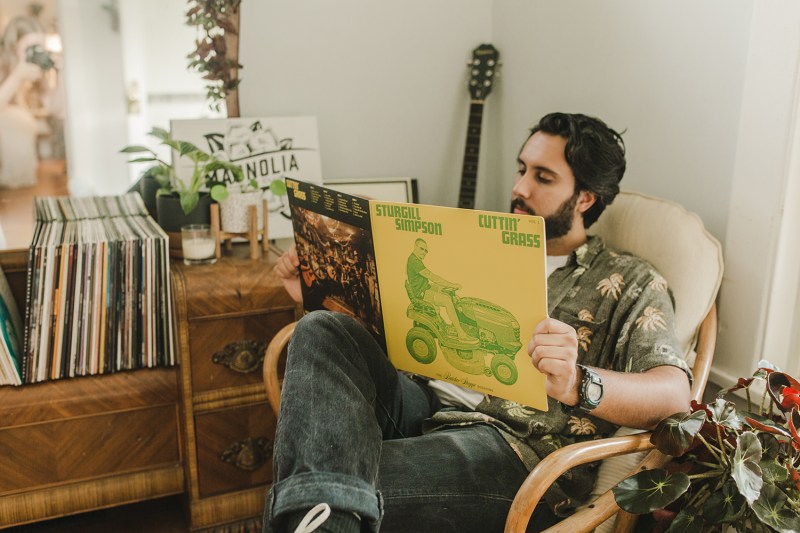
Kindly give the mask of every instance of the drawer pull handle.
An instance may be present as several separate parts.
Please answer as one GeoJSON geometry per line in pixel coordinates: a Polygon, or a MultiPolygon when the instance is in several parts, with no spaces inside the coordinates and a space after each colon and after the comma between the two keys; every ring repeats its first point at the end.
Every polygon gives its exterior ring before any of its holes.
{"type": "Polygon", "coordinates": [[[221,460],[225,462],[233,465],[242,470],[249,471],[253,471],[264,465],[272,453],[272,442],[266,438],[262,437],[254,439],[250,437],[231,444],[221,455],[221,460]]]}
{"type": "Polygon", "coordinates": [[[266,342],[248,340],[246,341],[239,341],[230,343],[221,350],[212,355],[212,363],[223,365],[229,369],[239,373],[246,374],[258,370],[263,361],[264,354],[267,344],[266,342]]]}

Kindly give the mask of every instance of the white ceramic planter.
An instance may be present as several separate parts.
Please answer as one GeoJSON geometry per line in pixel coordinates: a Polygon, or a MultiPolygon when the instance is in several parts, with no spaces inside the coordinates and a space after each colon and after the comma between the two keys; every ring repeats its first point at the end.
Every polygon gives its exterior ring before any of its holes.
{"type": "Polygon", "coordinates": [[[263,192],[260,190],[242,193],[231,192],[228,198],[220,203],[220,219],[221,231],[229,233],[244,233],[248,231],[249,227],[249,206],[254,205],[257,207],[257,222],[259,231],[263,226],[263,218],[262,213],[263,209],[262,202],[263,192]]]}

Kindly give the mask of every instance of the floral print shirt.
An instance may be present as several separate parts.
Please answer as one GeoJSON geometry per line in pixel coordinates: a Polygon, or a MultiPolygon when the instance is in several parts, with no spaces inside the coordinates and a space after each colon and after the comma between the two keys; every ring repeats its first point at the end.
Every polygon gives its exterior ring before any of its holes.
{"type": "MultiPolygon", "coordinates": [[[[584,365],[622,372],[642,372],[658,366],[669,365],[683,369],[691,380],[691,373],[683,358],[674,329],[674,300],[665,280],[648,262],[629,254],[606,249],[601,237],[590,237],[586,243],[574,251],[566,265],[553,272],[548,279],[548,310],[550,316],[574,327],[578,336],[579,349],[578,360],[584,365]]],[[[617,426],[573,408],[568,408],[549,397],[547,413],[494,397],[486,397],[474,412],[447,410],[440,411],[426,423],[426,430],[483,423],[497,428],[528,469],[532,469],[545,456],[555,450],[572,443],[605,437],[617,430],[617,426]]],[[[595,481],[598,462],[574,468],[564,475],[545,495],[545,500],[557,515],[565,516],[572,512],[590,493],[595,481]]]]}

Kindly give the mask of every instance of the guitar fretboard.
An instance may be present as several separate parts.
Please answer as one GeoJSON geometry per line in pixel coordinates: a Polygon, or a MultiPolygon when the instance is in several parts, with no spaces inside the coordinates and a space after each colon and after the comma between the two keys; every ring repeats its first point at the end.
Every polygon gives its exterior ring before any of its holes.
{"type": "Polygon", "coordinates": [[[462,168],[462,173],[458,204],[459,208],[474,209],[475,202],[480,145],[483,109],[484,101],[471,101],[466,140],[465,150],[462,168]]]}

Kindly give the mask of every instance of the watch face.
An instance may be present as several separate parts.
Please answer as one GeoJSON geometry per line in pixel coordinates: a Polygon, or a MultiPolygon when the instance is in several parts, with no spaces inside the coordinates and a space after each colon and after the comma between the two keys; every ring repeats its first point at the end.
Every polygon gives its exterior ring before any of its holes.
{"type": "Polygon", "coordinates": [[[593,404],[598,404],[602,396],[603,389],[599,384],[594,382],[590,382],[587,387],[586,392],[586,397],[587,401],[593,404]]]}

